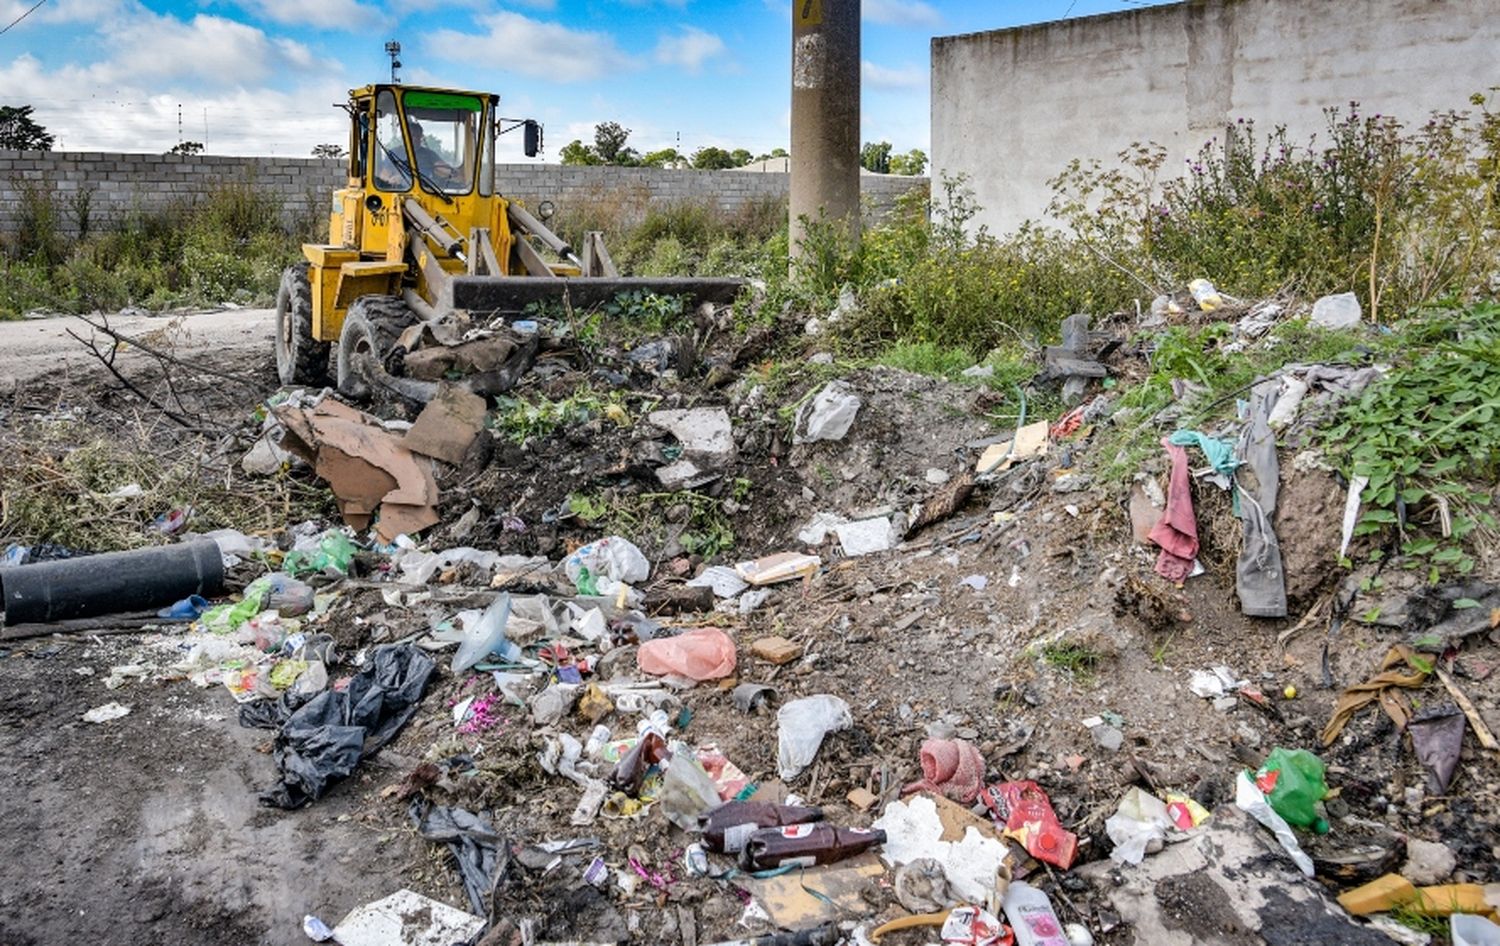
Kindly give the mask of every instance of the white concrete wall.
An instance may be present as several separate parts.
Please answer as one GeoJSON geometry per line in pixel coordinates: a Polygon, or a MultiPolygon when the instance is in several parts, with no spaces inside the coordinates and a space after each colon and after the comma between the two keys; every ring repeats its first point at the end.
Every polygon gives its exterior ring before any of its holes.
{"type": "Polygon", "coordinates": [[[1178,174],[1187,159],[1239,118],[1254,120],[1262,133],[1284,123],[1296,144],[1325,129],[1324,108],[1359,101],[1362,112],[1394,115],[1409,125],[1421,125],[1433,111],[1467,110],[1470,95],[1500,84],[1500,0],[1188,0],[1182,3],[1012,29],[936,38],[932,42],[932,146],[934,193],[941,175],[967,174],[982,210],[975,223],[1003,233],[1027,219],[1042,218],[1051,195],[1045,183],[1075,158],[1109,160],[1134,142],[1156,142],[1169,149],[1164,173],[1178,174]]]}

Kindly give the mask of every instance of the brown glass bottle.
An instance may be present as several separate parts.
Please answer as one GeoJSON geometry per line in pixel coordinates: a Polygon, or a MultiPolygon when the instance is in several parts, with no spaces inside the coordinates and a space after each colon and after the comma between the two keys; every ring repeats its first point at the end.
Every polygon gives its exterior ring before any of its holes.
{"type": "Polygon", "coordinates": [[[760,829],[748,838],[739,857],[741,868],[752,871],[768,870],[783,866],[808,866],[831,863],[855,856],[885,842],[886,834],[882,830],[837,827],[825,824],[800,824],[790,826],[760,829]]]}
{"type": "Polygon", "coordinates": [[[820,808],[773,804],[763,802],[729,801],[700,818],[704,847],[709,851],[719,853],[737,853],[743,849],[745,841],[756,831],[764,828],[793,825],[821,821],[824,816],[820,808]]]}

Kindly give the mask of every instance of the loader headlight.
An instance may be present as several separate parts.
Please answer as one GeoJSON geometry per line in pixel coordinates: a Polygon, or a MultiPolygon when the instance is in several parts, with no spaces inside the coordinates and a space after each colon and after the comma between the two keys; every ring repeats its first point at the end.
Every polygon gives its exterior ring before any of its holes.
{"type": "Polygon", "coordinates": [[[549,200],[543,200],[537,206],[537,216],[543,220],[548,220],[555,214],[555,205],[549,200]]]}
{"type": "Polygon", "coordinates": [[[368,195],[365,201],[366,208],[372,213],[377,213],[382,209],[383,203],[380,195],[371,193],[373,194],[368,195]]]}

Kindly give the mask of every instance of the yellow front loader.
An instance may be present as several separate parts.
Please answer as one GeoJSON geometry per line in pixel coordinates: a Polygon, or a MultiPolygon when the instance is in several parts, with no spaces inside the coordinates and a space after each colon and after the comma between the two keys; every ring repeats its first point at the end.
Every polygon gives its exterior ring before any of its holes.
{"type": "Polygon", "coordinates": [[[433,385],[400,378],[404,356],[424,345],[453,344],[482,320],[521,313],[529,303],[553,298],[583,308],[634,290],[689,296],[699,301],[730,302],[745,281],[721,278],[620,278],[604,246],[601,233],[590,232],[577,252],[518,203],[499,194],[495,184],[495,145],[501,131],[524,130],[527,156],[539,153],[541,132],[537,123],[499,118],[495,94],[378,83],[351,91],[346,109],[350,117],[348,185],[332,194],[329,244],[304,244],[305,261],[285,271],[277,297],[275,346],[278,373],[283,384],[319,384],[331,373],[340,391],[357,397],[382,384],[416,400],[430,396],[433,385]]]}

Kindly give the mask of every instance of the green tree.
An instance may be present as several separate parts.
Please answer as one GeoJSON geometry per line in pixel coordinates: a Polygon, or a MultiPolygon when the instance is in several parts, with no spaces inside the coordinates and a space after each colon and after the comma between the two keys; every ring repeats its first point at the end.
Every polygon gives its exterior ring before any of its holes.
{"type": "Polygon", "coordinates": [[[662,168],[674,168],[683,166],[687,163],[685,158],[674,148],[666,148],[647,153],[640,160],[641,165],[649,167],[662,168]]]}
{"type": "Polygon", "coordinates": [[[31,118],[33,106],[0,106],[0,149],[50,151],[56,138],[31,118]]]}
{"type": "Polygon", "coordinates": [[[316,158],[334,159],[338,158],[342,158],[346,156],[345,150],[342,146],[337,144],[326,143],[316,145],[312,150],[312,156],[316,158]]]}
{"type": "Polygon", "coordinates": [[[752,154],[747,149],[739,148],[731,152],[731,157],[734,162],[734,167],[742,167],[749,164],[755,160],[752,154]]]}
{"type": "Polygon", "coordinates": [[[561,149],[560,158],[563,165],[587,166],[598,165],[604,163],[592,146],[586,145],[579,139],[575,139],[561,149]]]}
{"type": "Polygon", "coordinates": [[[594,150],[603,163],[628,166],[638,164],[640,160],[639,153],[633,149],[626,147],[626,142],[632,130],[624,127],[615,121],[598,123],[595,127],[594,150]]]}
{"type": "Polygon", "coordinates": [[[878,143],[867,142],[862,146],[860,154],[860,165],[870,171],[877,173],[889,173],[892,147],[889,142],[883,141],[878,143]]]}
{"type": "Polygon", "coordinates": [[[919,176],[923,174],[927,166],[928,158],[923,150],[915,148],[904,154],[890,156],[889,165],[889,173],[910,176],[919,176]]]}
{"type": "Polygon", "coordinates": [[[730,152],[718,147],[708,146],[698,150],[692,157],[692,166],[696,169],[730,169],[738,166],[730,152]]]}
{"type": "Polygon", "coordinates": [[[183,141],[169,149],[168,154],[192,155],[200,154],[204,149],[204,145],[201,142],[191,141],[183,141]]]}

